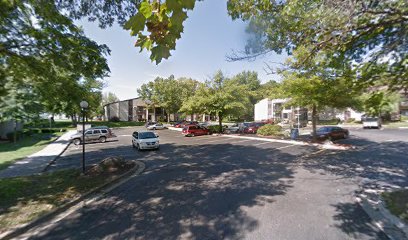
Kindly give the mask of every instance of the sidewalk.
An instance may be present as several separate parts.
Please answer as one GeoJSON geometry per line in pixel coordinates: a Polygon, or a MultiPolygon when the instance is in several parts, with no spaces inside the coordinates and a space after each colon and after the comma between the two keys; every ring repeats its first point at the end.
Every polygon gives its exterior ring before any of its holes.
{"type": "Polygon", "coordinates": [[[0,178],[5,178],[22,176],[26,176],[40,173],[44,170],[48,163],[52,161],[65,151],[68,146],[70,142],[69,140],[72,135],[76,133],[76,130],[71,130],[64,134],[55,141],[46,146],[46,147],[38,152],[31,155],[22,160],[16,162],[5,169],[0,171],[0,178]]]}

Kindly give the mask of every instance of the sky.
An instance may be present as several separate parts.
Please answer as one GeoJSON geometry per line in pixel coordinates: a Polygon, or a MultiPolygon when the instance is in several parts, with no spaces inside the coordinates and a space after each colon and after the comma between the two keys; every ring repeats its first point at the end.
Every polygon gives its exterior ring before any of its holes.
{"type": "Polygon", "coordinates": [[[113,92],[121,100],[137,97],[137,89],[143,84],[153,80],[157,77],[168,77],[173,74],[176,78],[183,77],[189,77],[201,81],[207,80],[218,70],[222,70],[225,76],[230,77],[243,71],[256,71],[261,81],[278,80],[277,76],[267,74],[264,69],[268,61],[280,62],[284,61],[285,57],[274,54],[252,61],[226,62],[226,55],[230,54],[233,50],[238,51],[243,50],[248,36],[245,32],[246,23],[239,20],[233,21],[227,13],[226,1],[215,0],[197,1],[194,10],[187,13],[189,17],[184,24],[184,32],[181,38],[177,41],[176,50],[171,52],[172,56],[168,60],[164,60],[158,65],[150,61],[149,55],[146,51],[139,53],[140,49],[133,46],[137,38],[130,36],[129,32],[117,25],[104,29],[100,29],[96,22],[92,23],[85,20],[79,22],[88,37],[101,44],[106,44],[112,52],[107,58],[111,72],[109,77],[105,78],[106,86],[103,92],[113,92]]]}

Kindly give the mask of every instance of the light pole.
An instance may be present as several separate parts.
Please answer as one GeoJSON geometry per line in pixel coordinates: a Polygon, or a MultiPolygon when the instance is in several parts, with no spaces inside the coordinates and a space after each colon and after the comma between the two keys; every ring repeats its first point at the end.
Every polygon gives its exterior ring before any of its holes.
{"type": "Polygon", "coordinates": [[[80,104],[81,109],[82,113],[82,143],[83,147],[82,156],[82,173],[85,174],[85,112],[88,107],[88,102],[84,101],[81,101],[80,104]]]}

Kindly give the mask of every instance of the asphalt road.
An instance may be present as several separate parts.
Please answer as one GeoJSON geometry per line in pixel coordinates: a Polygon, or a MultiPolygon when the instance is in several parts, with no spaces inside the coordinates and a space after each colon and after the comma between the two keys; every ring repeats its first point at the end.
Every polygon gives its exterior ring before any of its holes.
{"type": "MultiPolygon", "coordinates": [[[[387,239],[359,206],[355,203],[353,195],[359,188],[355,178],[350,177],[323,166],[328,160],[326,154],[303,158],[309,154],[314,153],[318,150],[312,147],[215,136],[205,136],[186,138],[178,132],[167,130],[159,131],[161,146],[160,151],[145,151],[139,152],[131,147],[131,132],[135,129],[123,129],[114,131],[118,136],[117,141],[101,144],[87,144],[87,164],[93,163],[107,156],[122,156],[128,159],[143,160],[146,164],[146,170],[142,175],[134,177],[108,194],[105,198],[73,213],[41,232],[24,235],[29,239],[282,239],[387,239]]],[[[81,149],[72,145],[50,170],[70,167],[79,167],[81,157],[81,149]]],[[[340,165],[338,161],[331,166],[340,165]]]]}

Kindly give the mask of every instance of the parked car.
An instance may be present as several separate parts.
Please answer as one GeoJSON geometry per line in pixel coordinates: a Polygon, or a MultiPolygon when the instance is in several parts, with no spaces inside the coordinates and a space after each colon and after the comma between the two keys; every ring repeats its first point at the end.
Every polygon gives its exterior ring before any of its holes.
{"type": "Polygon", "coordinates": [[[159,137],[158,135],[151,131],[134,131],[132,135],[132,146],[133,148],[137,148],[139,151],[145,149],[158,149],[160,148],[159,137]]]}
{"type": "Polygon", "coordinates": [[[316,133],[318,138],[321,139],[326,139],[333,140],[340,139],[344,139],[348,138],[349,134],[349,131],[346,129],[340,127],[334,126],[326,126],[318,129],[317,129],[316,133]]]}
{"type": "Polygon", "coordinates": [[[159,130],[167,128],[162,124],[160,123],[157,123],[147,126],[147,129],[150,130],[159,130]]]}
{"type": "Polygon", "coordinates": [[[153,122],[149,121],[145,123],[145,126],[146,128],[152,125],[156,124],[156,122],[153,122]]]}
{"type": "Polygon", "coordinates": [[[198,125],[187,125],[183,128],[182,133],[183,135],[188,136],[192,136],[206,135],[210,135],[211,133],[209,129],[202,127],[198,125]]]}
{"type": "Polygon", "coordinates": [[[227,127],[224,131],[224,133],[228,134],[232,134],[240,132],[239,131],[239,126],[238,124],[234,124],[232,125],[227,127]]]}
{"type": "MultiPolygon", "coordinates": [[[[107,142],[105,141],[109,138],[117,137],[112,133],[111,129],[103,127],[93,127],[95,128],[90,128],[86,130],[85,131],[85,142],[91,142],[98,141],[102,143],[107,142]]],[[[71,136],[70,140],[76,145],[78,145],[84,142],[82,132],[79,132],[71,136]]]]}
{"type": "Polygon", "coordinates": [[[265,123],[259,122],[254,122],[256,123],[251,123],[246,127],[243,129],[243,133],[252,134],[256,134],[258,129],[262,126],[266,124],[265,123]]]}
{"type": "Polygon", "coordinates": [[[183,128],[186,122],[184,121],[179,121],[181,122],[176,122],[173,126],[173,127],[178,128],[183,128]]]}
{"type": "Polygon", "coordinates": [[[377,117],[367,117],[362,119],[363,128],[365,129],[366,128],[377,128],[377,129],[381,128],[381,119],[377,117]]]}

